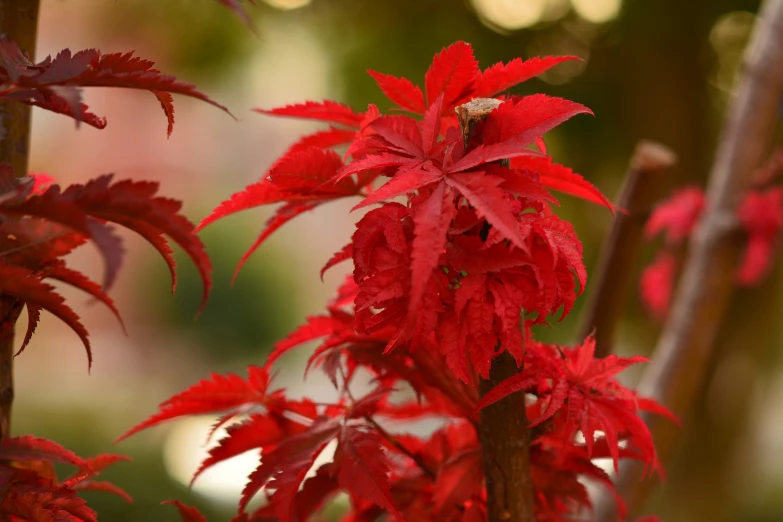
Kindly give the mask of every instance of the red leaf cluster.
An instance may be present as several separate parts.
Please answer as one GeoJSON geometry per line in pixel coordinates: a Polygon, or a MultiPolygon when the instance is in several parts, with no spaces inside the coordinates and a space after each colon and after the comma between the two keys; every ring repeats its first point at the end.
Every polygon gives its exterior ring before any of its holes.
{"type": "Polygon", "coordinates": [[[96,515],[77,494],[81,491],[102,491],[112,493],[132,503],[130,496],[123,490],[109,482],[95,479],[108,466],[120,461],[130,461],[128,457],[112,454],[103,454],[88,458],[81,458],[54,442],[30,436],[22,436],[12,438],[0,439],[0,519],[15,522],[48,522],[52,521],[77,522],[97,522],[96,515]],[[54,462],[68,464],[77,468],[76,472],[60,481],[53,466],[54,462]]]}
{"type": "MultiPolygon", "coordinates": [[[[83,341],[90,364],[92,357],[87,328],[50,282],[64,283],[86,292],[109,308],[121,322],[119,312],[107,293],[121,266],[124,249],[112,223],[138,233],[160,253],[171,270],[173,291],[176,281],[176,267],[169,240],[180,246],[196,265],[204,286],[202,307],[211,287],[211,265],[192,224],[180,214],[181,202],[156,195],[158,183],[130,180],[114,182],[109,174],[80,185],[71,185],[63,190],[46,175],[16,177],[10,166],[0,163],[0,338],[5,344],[13,340],[13,326],[24,308],[28,309],[28,327],[19,353],[28,345],[44,309],[62,319],[83,341]],[[102,254],[106,269],[101,285],[67,266],[62,258],[90,240],[102,254]]],[[[193,97],[227,110],[190,85],[152,69],[153,63],[125,53],[103,55],[95,49],[72,54],[67,50],[34,65],[13,42],[0,37],[0,100],[14,101],[62,113],[101,129],[107,122],[89,112],[81,100],[81,88],[93,86],[123,87],[148,90],[156,96],[168,118],[168,134],[172,131],[174,119],[172,92],[193,97]]],[[[83,490],[108,491],[131,501],[127,493],[108,482],[95,479],[107,465],[128,458],[106,454],[84,460],[51,441],[27,436],[0,439],[0,519],[13,522],[96,521],[96,514],[76,495],[83,490]],[[78,471],[64,480],[58,480],[52,462],[66,463],[78,467],[78,471]]],[[[11,384],[5,374],[4,386],[11,384]]],[[[3,395],[14,390],[7,386],[3,395]]]]}
{"type": "MultiPolygon", "coordinates": [[[[703,190],[698,187],[686,187],[678,190],[655,208],[646,225],[646,235],[651,238],[663,232],[665,239],[664,246],[658,253],[653,262],[644,269],[640,282],[640,291],[643,302],[652,316],[662,321],[668,310],[675,279],[685,253],[686,242],[694,232],[706,204],[706,199],[703,190]]],[[[735,275],[736,283],[743,287],[755,286],[762,282],[773,266],[783,226],[783,187],[775,184],[783,169],[783,152],[779,151],[755,175],[754,189],[745,194],[738,208],[737,217],[738,226],[744,233],[746,241],[739,266],[735,275]]]]}
{"type": "Polygon", "coordinates": [[[83,50],[74,54],[68,49],[62,50],[53,60],[50,56],[35,65],[24,55],[15,42],[0,37],[0,99],[11,100],[42,108],[74,118],[77,123],[83,122],[100,129],[106,127],[106,119],[89,112],[81,97],[81,87],[118,87],[147,90],[157,98],[168,120],[168,135],[172,133],[174,121],[174,110],[172,94],[180,94],[202,100],[228,112],[226,108],[197,90],[194,85],[177,81],[173,76],[165,75],[153,68],[154,62],[133,56],[133,52],[102,54],[96,49],[83,50]]]}
{"type": "Polygon", "coordinates": [[[114,281],[122,262],[123,254],[122,242],[111,222],[138,233],[162,255],[172,273],[172,291],[176,283],[176,265],[166,235],[181,247],[194,262],[200,273],[204,287],[203,304],[211,287],[211,265],[200,240],[193,233],[193,225],[179,213],[181,202],[156,195],[158,183],[128,180],[112,182],[112,175],[104,175],[83,185],[72,185],[63,190],[56,184],[44,186],[40,177],[15,178],[9,167],[0,165],[0,292],[5,297],[0,311],[0,335],[14,324],[6,317],[17,317],[23,306],[27,309],[29,324],[20,353],[27,345],[38,323],[42,309],[57,316],[76,332],[84,344],[90,364],[92,359],[88,333],[77,314],[65,303],[64,299],[48,281],[65,283],[84,291],[108,307],[121,320],[113,301],[106,292],[114,281]],[[103,282],[98,284],[81,273],[68,267],[62,257],[90,240],[98,247],[106,267],[103,282]]]}
{"type": "MultiPolygon", "coordinates": [[[[592,461],[599,458],[638,459],[651,469],[659,468],[650,433],[638,415],[640,410],[667,413],[662,407],[621,386],[613,376],[642,357],[595,359],[592,337],[574,349],[539,343],[532,338],[531,325],[544,323],[558,310],[565,317],[587,282],[581,246],[572,226],[552,213],[552,188],[612,207],[597,189],[567,168],[554,164],[544,151],[541,136],[568,118],[590,110],[574,102],[542,95],[506,97],[464,140],[453,108],[476,97],[494,95],[569,58],[544,58],[498,64],[481,72],[469,45],[459,41],[438,54],[426,74],[423,90],[407,79],[371,72],[383,92],[402,110],[419,116],[381,114],[374,105],[362,114],[336,102],[306,103],[262,112],[329,122],[336,126],[303,138],[285,153],[262,179],[219,206],[199,227],[249,207],[282,203],[239,265],[284,222],[327,201],[350,196],[364,197],[356,207],[377,205],[358,222],[350,243],[331,258],[323,270],[351,258],[355,269],[323,315],[316,316],[279,343],[263,368],[250,367],[248,379],[215,375],[162,403],[158,412],[122,437],[186,414],[220,414],[217,426],[236,419],[193,477],[215,464],[249,450],[260,451],[261,460],[244,489],[235,521],[313,521],[324,503],[343,490],[352,507],[342,520],[355,522],[380,519],[431,522],[480,522],[487,517],[481,450],[477,437],[478,409],[522,391],[530,398],[525,415],[532,420],[531,462],[538,521],[565,521],[591,505],[583,477],[613,488],[609,475],[592,461]],[[287,398],[285,390],[269,390],[270,367],[283,353],[318,339],[307,366],[323,370],[340,394],[332,404],[287,398]],[[508,351],[519,364],[520,372],[481,398],[477,386],[501,352],[508,351]],[[440,428],[422,439],[394,426],[426,418],[436,419],[440,428]],[[358,392],[357,375],[372,376],[370,391],[358,392]],[[333,445],[332,459],[315,470],[314,462],[333,445]],[[265,501],[253,512],[245,509],[259,492],[265,501]],[[347,144],[347,151],[342,158],[329,149],[347,144]],[[400,395],[408,388],[416,397],[400,395]]],[[[185,520],[202,521],[199,515],[176,503],[185,520]]]]}

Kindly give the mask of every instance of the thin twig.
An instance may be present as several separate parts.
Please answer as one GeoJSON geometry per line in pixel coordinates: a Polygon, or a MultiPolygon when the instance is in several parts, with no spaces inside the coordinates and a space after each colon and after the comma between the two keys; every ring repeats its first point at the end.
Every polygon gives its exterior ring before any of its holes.
{"type": "Polygon", "coordinates": [[[659,143],[641,140],[637,145],[629,165],[617,204],[625,213],[619,212],[603,246],[597,271],[592,280],[594,285],[591,291],[580,339],[584,339],[595,330],[596,340],[596,357],[603,357],[612,352],[615,328],[627,299],[635,273],[636,263],[641,245],[645,221],[654,203],[661,197],[668,182],[667,171],[676,163],[676,157],[670,149],[659,143]]]}
{"type": "MultiPolygon", "coordinates": [[[[716,334],[725,314],[734,286],[734,272],[738,263],[740,246],[736,238],[736,211],[741,198],[751,185],[753,172],[759,166],[768,150],[778,118],[783,82],[783,0],[766,0],[763,4],[746,53],[736,95],[730,107],[708,183],[706,210],[689,245],[689,252],[669,317],[655,351],[653,359],[639,386],[639,394],[657,399],[685,420],[696,394],[699,390],[714,347],[716,334]]],[[[617,489],[628,500],[631,513],[638,513],[652,488],[649,481],[640,485],[641,468],[628,462],[621,470],[617,489]]],[[[677,434],[676,427],[659,417],[644,416],[654,435],[659,454],[664,459],[671,453],[677,434]]],[[[597,504],[597,521],[614,521],[612,502],[605,498],[597,504]]]]}
{"type": "MultiPolygon", "coordinates": [[[[30,137],[31,108],[25,104],[9,101],[0,101],[0,164],[9,164],[17,176],[21,177],[27,175],[30,137]]],[[[0,438],[8,437],[10,433],[12,403],[14,394],[13,371],[14,324],[22,308],[15,303],[11,304],[10,297],[0,295],[0,315],[0,345],[0,438]]],[[[0,36],[14,41],[29,58],[34,60],[38,21],[39,0],[0,0],[0,36]]]]}
{"type": "Polygon", "coordinates": [[[367,422],[371,424],[376,431],[397,449],[408,457],[427,475],[434,480],[436,479],[436,475],[419,456],[413,453],[396,439],[394,436],[387,431],[370,416],[368,415],[364,416],[364,418],[367,422]]]}

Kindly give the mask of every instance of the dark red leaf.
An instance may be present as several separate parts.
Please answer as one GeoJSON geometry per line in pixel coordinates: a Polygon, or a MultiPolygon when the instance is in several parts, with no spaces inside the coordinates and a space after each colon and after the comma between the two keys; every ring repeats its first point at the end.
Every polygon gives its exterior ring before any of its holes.
{"type": "Polygon", "coordinates": [[[182,522],[207,522],[207,520],[196,508],[185,505],[176,500],[168,500],[161,503],[175,506],[179,513],[182,522]]]}
{"type": "Polygon", "coordinates": [[[60,462],[82,467],[86,464],[85,460],[55,442],[45,439],[26,435],[17,437],[0,439],[0,459],[15,462],[37,461],[60,462]]]}
{"type": "MultiPolygon", "coordinates": [[[[169,134],[173,125],[173,107],[171,103],[171,94],[180,94],[202,100],[228,112],[226,108],[197,90],[194,85],[177,81],[173,76],[164,75],[153,68],[154,62],[136,57],[131,53],[115,53],[103,55],[98,50],[90,49],[72,54],[69,49],[62,50],[53,61],[49,58],[35,65],[21,54],[16,44],[8,40],[0,40],[0,82],[6,87],[0,97],[19,101],[72,116],[78,121],[85,120],[84,109],[80,97],[80,87],[120,87],[147,90],[153,93],[161,103],[168,120],[169,134]]],[[[99,121],[92,115],[93,125],[100,127],[99,121]]]]}
{"type": "Polygon", "coordinates": [[[73,489],[80,491],[98,491],[110,493],[120,497],[129,503],[133,503],[133,498],[123,489],[107,481],[94,481],[90,480],[90,481],[81,482],[73,486],[73,489]]]}
{"type": "Polygon", "coordinates": [[[394,504],[390,491],[388,476],[388,465],[386,457],[381,447],[380,438],[376,432],[363,430],[359,428],[350,426],[343,426],[340,431],[338,448],[335,460],[338,466],[337,480],[340,487],[349,492],[351,495],[371,501],[385,509],[400,522],[404,520],[394,504]]]}
{"type": "Polygon", "coordinates": [[[414,224],[414,237],[411,250],[411,288],[409,308],[408,312],[411,319],[416,317],[421,306],[425,288],[434,270],[446,244],[446,234],[452,218],[456,213],[456,207],[454,203],[454,193],[443,183],[439,183],[425,202],[418,206],[413,216],[414,224]]]}
{"type": "Polygon", "coordinates": [[[331,257],[320,271],[320,275],[322,282],[325,272],[332,267],[344,261],[352,258],[353,245],[349,243],[331,257]]]}
{"type": "MultiPolygon", "coordinates": [[[[56,293],[54,287],[41,281],[40,278],[25,268],[0,263],[0,291],[13,296],[27,304],[31,304],[35,307],[44,309],[61,319],[77,334],[84,344],[88,358],[88,366],[91,366],[92,356],[87,330],[80,321],[79,317],[71,308],[66,305],[63,297],[56,293]]],[[[35,312],[32,317],[35,319],[35,312]]]]}

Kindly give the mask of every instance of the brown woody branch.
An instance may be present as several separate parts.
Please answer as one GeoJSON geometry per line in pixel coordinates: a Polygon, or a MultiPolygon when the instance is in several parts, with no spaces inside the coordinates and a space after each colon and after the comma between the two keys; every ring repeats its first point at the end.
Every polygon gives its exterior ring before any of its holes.
{"type": "MultiPolygon", "coordinates": [[[[521,391],[512,394],[502,400],[484,408],[481,412],[479,431],[479,439],[482,449],[486,483],[489,522],[530,522],[535,521],[533,487],[530,465],[530,455],[531,433],[526,415],[525,396],[521,391]]],[[[518,368],[515,360],[509,353],[504,352],[493,360],[489,380],[480,380],[479,389],[482,397],[502,382],[518,373],[523,368],[518,368]]]]}
{"type": "MultiPolygon", "coordinates": [[[[716,153],[707,188],[707,206],[689,245],[689,252],[669,317],[655,351],[653,359],[639,386],[639,394],[657,399],[685,420],[701,384],[713,351],[717,331],[724,318],[734,286],[734,273],[738,263],[740,246],[736,238],[737,225],[735,216],[740,199],[751,185],[753,173],[767,152],[776,126],[783,87],[783,0],[766,0],[763,4],[746,53],[735,98],[731,104],[716,153]]],[[[626,462],[618,480],[618,490],[628,500],[631,513],[638,513],[652,488],[650,480],[640,484],[641,468],[626,462]]],[[[644,416],[654,435],[659,455],[664,459],[671,453],[677,434],[677,428],[660,417],[644,416]]],[[[603,497],[597,506],[597,520],[614,521],[612,502],[603,497]]]]}
{"type": "MultiPolygon", "coordinates": [[[[30,137],[31,107],[17,102],[0,101],[0,163],[9,164],[18,177],[27,175],[30,137]]],[[[14,324],[21,308],[9,298],[0,294],[0,438],[9,436],[12,402],[14,393],[13,382],[13,350],[14,324]]],[[[39,0],[0,0],[0,36],[14,41],[30,59],[34,60],[38,21],[39,0]]]]}
{"type": "MultiPolygon", "coordinates": [[[[482,452],[486,482],[488,518],[489,522],[531,522],[535,521],[533,487],[530,465],[530,450],[531,436],[526,415],[525,396],[523,392],[517,392],[483,409],[480,414],[479,436],[482,452]]],[[[464,143],[468,143],[476,123],[500,105],[499,99],[479,98],[456,108],[464,143]]],[[[492,361],[489,380],[480,380],[479,391],[482,397],[503,381],[521,371],[511,354],[504,352],[492,361]]]]}
{"type": "Polygon", "coordinates": [[[596,338],[596,357],[603,357],[612,352],[615,328],[627,299],[635,273],[637,259],[642,242],[644,224],[654,203],[661,197],[668,182],[667,171],[676,163],[676,157],[670,149],[659,143],[641,140],[637,145],[631,160],[617,204],[628,213],[618,213],[603,247],[588,304],[580,339],[584,339],[594,330],[596,338]]]}

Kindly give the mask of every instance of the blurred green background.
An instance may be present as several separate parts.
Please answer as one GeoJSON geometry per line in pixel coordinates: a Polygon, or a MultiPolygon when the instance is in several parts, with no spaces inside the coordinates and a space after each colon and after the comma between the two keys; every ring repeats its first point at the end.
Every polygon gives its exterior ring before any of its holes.
{"type": "MultiPolygon", "coordinates": [[[[35,112],[32,165],[66,182],[80,182],[104,172],[162,181],[162,192],[186,200],[185,212],[196,222],[226,197],[258,178],[282,150],[314,125],[262,117],[249,109],[328,97],[361,109],[370,102],[389,107],[365,69],[370,68],[421,82],[434,53],[458,39],[471,42],[482,67],[519,56],[575,54],[586,61],[564,65],[515,89],[517,93],[543,92],[572,99],[593,108],[596,117],[578,117],[546,136],[551,154],[615,198],[636,141],[655,139],[675,150],[680,160],[672,174],[672,186],[703,182],[759,1],[744,0],[265,0],[247,8],[258,29],[258,38],[215,0],[126,0],[115,2],[42,0],[39,59],[65,48],[100,47],[104,52],[133,50],[230,107],[239,123],[208,107],[177,98],[177,125],[169,141],[155,100],[141,93],[90,91],[85,102],[110,119],[107,130],[79,129],[57,116],[35,112]]],[[[202,235],[215,265],[215,288],[204,314],[193,320],[201,290],[195,273],[184,258],[177,294],[168,296],[167,270],[140,241],[129,237],[132,255],[116,294],[131,334],[127,339],[103,312],[77,302],[93,332],[97,361],[89,378],[75,339],[48,318],[30,349],[18,360],[15,432],[50,437],[83,454],[113,451],[131,454],[136,462],[119,464],[106,475],[133,495],[135,504],[94,493],[88,499],[106,522],[175,520],[174,510],[158,503],[172,497],[200,507],[215,521],[229,518],[253,458],[204,477],[190,492],[185,482],[196,467],[210,418],[152,430],[114,447],[112,439],[155,410],[156,404],[214,371],[244,373],[245,365],[262,362],[273,344],[308,314],[317,313],[345,272],[336,271],[320,283],[317,269],[348,240],[354,218],[339,203],[287,226],[249,261],[232,287],[228,284],[235,265],[269,214],[265,210],[247,212],[209,227],[202,235]]],[[[687,421],[682,447],[669,466],[669,478],[649,507],[669,522],[704,521],[770,522],[783,519],[783,377],[780,366],[781,277],[778,270],[758,289],[739,291],[696,413],[687,421]]],[[[612,217],[602,209],[563,196],[561,214],[573,221],[584,243],[587,268],[593,268],[612,217]]],[[[635,293],[628,303],[619,334],[618,352],[650,353],[660,328],[646,316],[635,293]]],[[[295,357],[281,369],[277,382],[299,393],[329,393],[318,380],[301,385],[301,364],[295,357]]],[[[545,340],[574,343],[583,298],[567,320],[539,333],[545,340]]],[[[73,263],[96,267],[96,260],[85,253],[73,263]]],[[[652,246],[644,254],[644,262],[651,260],[652,246]]]]}

